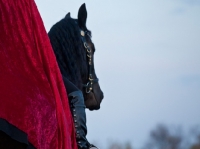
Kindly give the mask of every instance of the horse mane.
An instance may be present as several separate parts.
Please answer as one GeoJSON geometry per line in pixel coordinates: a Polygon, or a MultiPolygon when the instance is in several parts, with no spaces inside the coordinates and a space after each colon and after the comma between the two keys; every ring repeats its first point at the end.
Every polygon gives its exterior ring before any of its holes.
{"type": "Polygon", "coordinates": [[[86,52],[83,46],[83,44],[80,35],[80,30],[76,19],[72,19],[68,14],[67,16],[58,22],[54,25],[53,25],[48,34],[53,49],[60,69],[63,76],[66,77],[80,89],[82,88],[82,79],[87,77],[87,63],[86,52]]]}

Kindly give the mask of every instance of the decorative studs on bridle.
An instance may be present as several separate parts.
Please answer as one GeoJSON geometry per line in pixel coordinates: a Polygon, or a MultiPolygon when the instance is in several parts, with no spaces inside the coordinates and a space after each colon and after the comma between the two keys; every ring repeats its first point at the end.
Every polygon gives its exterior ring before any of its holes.
{"type": "Polygon", "coordinates": [[[93,89],[93,84],[98,82],[99,80],[98,78],[94,79],[92,75],[92,51],[88,45],[86,40],[85,35],[88,35],[90,38],[90,36],[87,31],[80,30],[81,37],[84,47],[86,50],[87,57],[88,63],[88,71],[89,71],[88,75],[89,73],[88,77],[88,81],[85,85],[84,83],[83,86],[86,90],[86,93],[90,93],[93,89]]]}

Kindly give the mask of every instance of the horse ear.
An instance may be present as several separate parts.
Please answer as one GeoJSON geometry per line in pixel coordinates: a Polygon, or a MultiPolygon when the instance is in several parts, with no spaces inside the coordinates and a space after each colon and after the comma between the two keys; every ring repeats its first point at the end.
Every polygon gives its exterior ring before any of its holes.
{"type": "Polygon", "coordinates": [[[78,22],[79,26],[81,29],[85,29],[86,27],[87,13],[87,12],[86,8],[85,3],[84,4],[83,3],[79,9],[78,14],[78,22]]]}
{"type": "Polygon", "coordinates": [[[66,18],[70,18],[71,16],[70,17],[70,12],[64,17],[66,18]]]}

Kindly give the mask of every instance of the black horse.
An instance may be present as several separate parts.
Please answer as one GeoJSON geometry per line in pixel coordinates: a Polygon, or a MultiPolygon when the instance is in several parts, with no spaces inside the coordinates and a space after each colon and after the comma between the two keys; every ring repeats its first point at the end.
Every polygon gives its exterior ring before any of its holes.
{"type": "Polygon", "coordinates": [[[78,144],[78,148],[83,149],[97,149],[96,147],[90,144],[86,138],[87,130],[86,123],[85,104],[88,109],[93,110],[97,110],[100,108],[100,104],[103,98],[103,93],[100,88],[94,67],[94,57],[95,47],[91,39],[91,31],[88,30],[86,26],[87,13],[86,8],[84,3],[80,8],[78,14],[78,19],[72,19],[69,13],[60,21],[53,26],[50,30],[48,34],[54,51],[57,59],[58,64],[62,74],[64,83],[66,87],[68,95],[71,110],[74,121],[74,124],[76,132],[76,139],[78,144]]]}
{"type": "Polygon", "coordinates": [[[86,26],[87,13],[86,8],[84,3],[79,9],[78,15],[78,19],[74,19],[70,17],[70,12],[62,20],[57,23],[50,29],[49,33],[50,40],[56,56],[62,75],[67,78],[80,89],[84,93],[86,109],[87,108],[91,110],[96,110],[100,108],[100,104],[103,98],[103,93],[100,88],[97,77],[95,73],[94,64],[94,57],[95,47],[91,39],[91,31],[88,30],[86,26]]]}

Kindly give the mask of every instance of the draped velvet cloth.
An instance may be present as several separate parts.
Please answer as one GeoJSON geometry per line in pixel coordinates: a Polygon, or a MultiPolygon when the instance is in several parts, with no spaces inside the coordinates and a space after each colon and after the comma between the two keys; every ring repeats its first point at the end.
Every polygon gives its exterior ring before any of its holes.
{"type": "Polygon", "coordinates": [[[47,34],[34,0],[0,0],[0,118],[15,126],[20,130],[27,134],[29,142],[38,149],[77,149],[73,121],[69,106],[66,92],[60,71],[47,34]]]}

